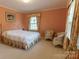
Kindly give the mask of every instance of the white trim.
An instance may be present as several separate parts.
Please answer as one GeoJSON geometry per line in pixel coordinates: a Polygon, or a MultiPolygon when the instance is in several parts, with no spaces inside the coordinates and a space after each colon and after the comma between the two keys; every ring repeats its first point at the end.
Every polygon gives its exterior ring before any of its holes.
{"type": "Polygon", "coordinates": [[[11,8],[10,8],[6,6],[2,5],[0,5],[0,7],[12,10],[17,12],[21,12],[15,9],[11,8]]]}

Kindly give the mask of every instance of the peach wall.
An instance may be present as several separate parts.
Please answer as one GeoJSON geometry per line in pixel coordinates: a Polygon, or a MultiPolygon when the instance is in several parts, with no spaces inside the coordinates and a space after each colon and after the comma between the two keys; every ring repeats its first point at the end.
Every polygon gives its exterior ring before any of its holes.
{"type": "MultiPolygon", "coordinates": [[[[40,31],[43,36],[45,31],[50,29],[55,31],[56,32],[60,32],[65,31],[66,17],[67,9],[65,8],[61,9],[60,9],[48,11],[41,12],[41,17],[40,30],[40,31]]],[[[24,14],[24,16],[23,25],[25,29],[28,29],[28,16],[27,18],[28,14],[24,14]]]]}
{"type": "Polygon", "coordinates": [[[23,28],[26,30],[28,30],[28,21],[29,23],[28,19],[28,15],[27,14],[23,14],[23,22],[22,20],[23,24],[23,28]]]}
{"type": "Polygon", "coordinates": [[[55,31],[56,32],[60,32],[65,31],[66,17],[66,9],[57,9],[59,10],[55,10],[44,12],[41,13],[41,31],[44,35],[44,31],[51,29],[55,31]]]}
{"type": "Polygon", "coordinates": [[[0,25],[2,22],[2,30],[9,30],[14,29],[18,29],[22,28],[22,14],[15,11],[4,8],[0,7],[0,25]],[[5,12],[10,12],[15,14],[16,16],[16,18],[14,22],[10,22],[6,21],[5,16],[5,12]]]}

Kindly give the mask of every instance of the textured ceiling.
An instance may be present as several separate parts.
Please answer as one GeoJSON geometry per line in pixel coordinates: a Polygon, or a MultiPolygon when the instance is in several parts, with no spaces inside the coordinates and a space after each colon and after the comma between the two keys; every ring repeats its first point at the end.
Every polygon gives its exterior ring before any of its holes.
{"type": "Polygon", "coordinates": [[[66,6],[66,0],[32,0],[28,3],[25,3],[21,0],[0,0],[0,6],[4,6],[11,9],[14,9],[21,12],[29,12],[36,11],[45,10],[52,9],[65,8],[66,6]]]}

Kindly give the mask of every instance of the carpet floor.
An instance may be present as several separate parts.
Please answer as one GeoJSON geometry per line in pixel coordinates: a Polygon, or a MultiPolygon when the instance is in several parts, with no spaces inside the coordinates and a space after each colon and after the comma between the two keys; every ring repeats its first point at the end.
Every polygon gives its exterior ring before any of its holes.
{"type": "Polygon", "coordinates": [[[38,42],[35,46],[28,50],[20,50],[22,49],[13,48],[9,46],[2,44],[0,44],[0,59],[64,59],[64,50],[61,48],[57,48],[52,45],[52,42],[44,40],[40,40],[42,41],[38,42]]]}

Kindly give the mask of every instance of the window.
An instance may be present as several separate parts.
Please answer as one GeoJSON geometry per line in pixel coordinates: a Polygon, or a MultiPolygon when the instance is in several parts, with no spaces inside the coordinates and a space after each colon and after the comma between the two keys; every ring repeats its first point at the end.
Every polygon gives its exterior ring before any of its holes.
{"type": "Polygon", "coordinates": [[[30,16],[29,26],[29,30],[36,30],[37,32],[38,28],[38,21],[36,16],[32,16],[31,18],[30,16]]]}

